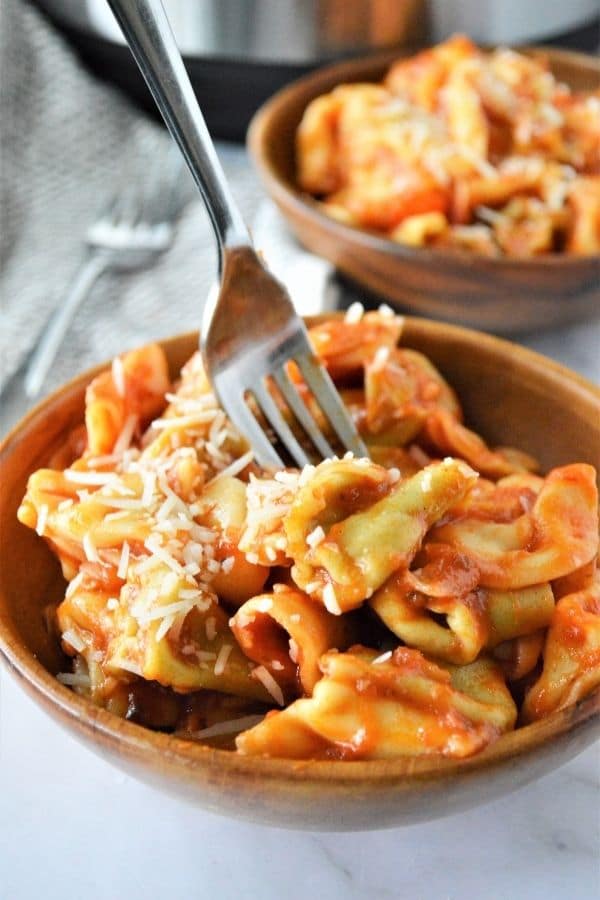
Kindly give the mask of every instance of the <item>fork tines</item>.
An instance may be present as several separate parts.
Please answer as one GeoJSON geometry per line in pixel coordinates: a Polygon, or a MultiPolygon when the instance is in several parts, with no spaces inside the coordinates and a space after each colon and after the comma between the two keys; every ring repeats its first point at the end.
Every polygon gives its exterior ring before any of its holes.
{"type": "Polygon", "coordinates": [[[289,455],[294,463],[301,467],[321,459],[334,456],[341,446],[343,452],[348,450],[357,456],[367,456],[367,452],[328,373],[317,359],[310,345],[304,325],[300,322],[295,331],[268,348],[262,346],[236,366],[237,384],[232,384],[225,371],[215,377],[215,388],[227,413],[244,431],[254,450],[257,459],[262,465],[282,467],[286,464],[279,450],[269,438],[264,426],[264,419],[269,424],[275,439],[289,455]],[[330,427],[331,437],[325,435],[291,377],[287,367],[290,362],[296,363],[305,384],[330,427]]]}

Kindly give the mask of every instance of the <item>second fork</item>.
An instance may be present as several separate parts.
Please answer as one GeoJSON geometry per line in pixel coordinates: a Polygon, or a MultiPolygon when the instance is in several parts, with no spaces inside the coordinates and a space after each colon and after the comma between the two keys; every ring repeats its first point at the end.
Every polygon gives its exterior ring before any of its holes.
{"type": "Polygon", "coordinates": [[[184,166],[180,156],[170,144],[166,154],[157,154],[147,184],[125,187],[116,193],[105,211],[90,227],[85,237],[87,253],[65,297],[49,318],[33,351],[25,362],[24,389],[26,394],[31,400],[39,394],[67,332],[81,305],[99,278],[109,270],[128,271],[150,265],[171,246],[174,235],[174,225],[185,204],[185,197],[181,184],[184,166]]]}

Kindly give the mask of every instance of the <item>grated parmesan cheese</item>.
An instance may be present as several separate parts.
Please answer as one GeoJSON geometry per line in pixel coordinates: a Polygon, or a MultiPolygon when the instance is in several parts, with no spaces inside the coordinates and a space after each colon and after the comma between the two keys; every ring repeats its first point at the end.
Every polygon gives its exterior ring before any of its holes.
{"type": "Polygon", "coordinates": [[[254,458],[254,451],[251,450],[246,453],[234,461],[225,468],[217,473],[213,481],[219,478],[226,477],[232,477],[237,475],[251,463],[254,458]]]}
{"type": "Polygon", "coordinates": [[[229,657],[233,649],[232,644],[223,644],[218,653],[214,668],[214,674],[217,676],[223,674],[229,657]]]}
{"type": "Polygon", "coordinates": [[[283,707],[285,703],[283,693],[280,687],[269,671],[263,666],[259,666],[252,670],[252,675],[261,683],[277,703],[278,705],[283,707]]]}
{"type": "Polygon", "coordinates": [[[36,531],[39,536],[43,536],[45,532],[49,510],[49,506],[46,504],[41,504],[37,518],[36,531]]]}
{"type": "Polygon", "coordinates": [[[327,610],[332,614],[337,616],[342,615],[342,610],[338,602],[333,585],[329,581],[324,587],[322,593],[323,602],[327,610]]]}
{"type": "Polygon", "coordinates": [[[168,520],[178,503],[177,498],[173,495],[168,495],[159,508],[155,515],[156,520],[160,522],[168,520]]]}
{"type": "Polygon", "coordinates": [[[126,391],[125,373],[122,359],[116,356],[113,360],[111,369],[112,379],[119,396],[125,397],[126,391]]]}
{"type": "Polygon", "coordinates": [[[216,413],[211,410],[206,412],[202,411],[181,416],[176,416],[157,419],[152,422],[153,429],[157,430],[161,430],[173,428],[180,429],[193,427],[212,422],[216,413]]]}
{"type": "Polygon", "coordinates": [[[114,444],[113,449],[113,453],[120,455],[126,451],[129,448],[138,424],[138,417],[134,414],[130,414],[126,419],[122,429],[114,444]]]}
{"type": "Polygon", "coordinates": [[[87,560],[91,562],[100,562],[100,558],[92,536],[89,530],[83,537],[82,545],[87,560]]]}
{"type": "Polygon", "coordinates": [[[65,597],[68,598],[72,596],[80,586],[84,579],[84,574],[81,570],[69,583],[65,593],[65,597]]]}
{"type": "Polygon", "coordinates": [[[85,642],[73,629],[65,630],[62,635],[62,639],[72,647],[78,653],[82,652],[87,647],[85,642]]]}
{"type": "MultiPolygon", "coordinates": [[[[160,619],[166,619],[173,617],[179,613],[188,613],[192,608],[200,606],[197,602],[182,599],[171,603],[145,609],[135,606],[131,610],[132,614],[141,624],[145,625],[160,619]]],[[[157,635],[157,640],[161,639],[157,635]]]]}
{"type": "Polygon", "coordinates": [[[291,661],[298,665],[299,659],[299,647],[296,641],[292,638],[290,638],[289,643],[289,654],[291,661]]]}
{"type": "Polygon", "coordinates": [[[355,747],[360,747],[364,741],[366,737],[366,731],[365,727],[360,727],[353,734],[350,743],[355,747]]]}
{"type": "Polygon", "coordinates": [[[221,565],[221,569],[224,574],[229,574],[232,570],[234,566],[235,560],[234,556],[229,556],[222,560],[221,565]]]}
{"type": "Polygon", "coordinates": [[[204,739],[232,734],[236,734],[249,729],[260,723],[265,718],[261,715],[250,715],[236,719],[223,721],[193,732],[186,732],[185,737],[196,739],[204,739]]]}
{"type": "Polygon", "coordinates": [[[304,589],[307,594],[312,594],[321,589],[322,585],[321,581],[316,580],[311,582],[310,582],[305,585],[304,589]]]}
{"type": "Polygon", "coordinates": [[[154,556],[161,561],[177,574],[182,575],[184,574],[184,568],[167,550],[158,543],[158,539],[152,536],[144,542],[145,548],[149,550],[152,556],[154,556]]]}
{"type": "Polygon", "coordinates": [[[507,220],[508,217],[506,215],[488,207],[482,205],[477,207],[476,207],[474,211],[477,218],[481,219],[485,223],[493,226],[501,223],[507,220]]]}
{"type": "Polygon", "coordinates": [[[264,597],[254,603],[255,609],[259,612],[264,613],[268,613],[272,609],[273,603],[270,597],[264,597]]]}
{"type": "Polygon", "coordinates": [[[364,306],[360,302],[356,301],[349,306],[344,317],[344,321],[349,324],[355,324],[361,321],[364,314],[364,306]]]}
{"type": "Polygon", "coordinates": [[[151,505],[154,493],[156,488],[157,476],[155,472],[143,472],[142,474],[143,490],[141,500],[141,504],[145,509],[151,505]]]}
{"type": "MultiPolygon", "coordinates": [[[[100,495],[99,493],[94,495],[94,502],[110,508],[125,510],[143,510],[142,499],[100,495]]],[[[84,499],[88,499],[89,496],[84,499]]]]}
{"type": "Polygon", "coordinates": [[[422,474],[421,484],[421,488],[423,493],[427,493],[431,491],[432,485],[432,474],[431,470],[427,469],[422,474]]]}
{"type": "Polygon", "coordinates": [[[312,548],[318,546],[325,538],[325,532],[321,526],[317,526],[314,530],[309,533],[306,538],[306,543],[312,548]]]}
{"type": "Polygon", "coordinates": [[[108,473],[96,471],[82,471],[71,469],[65,469],[63,473],[65,480],[79,484],[86,484],[96,486],[101,486],[117,482],[117,478],[113,472],[108,473]]]}
{"type": "Polygon", "coordinates": [[[63,673],[61,672],[56,675],[57,680],[65,686],[73,687],[90,688],[91,686],[91,681],[88,675],[81,673],[63,673]]]}
{"type": "Polygon", "coordinates": [[[119,667],[124,670],[136,675],[143,678],[143,671],[140,665],[134,661],[130,659],[119,659],[119,667]]]}
{"type": "Polygon", "coordinates": [[[123,545],[119,562],[117,572],[118,577],[124,580],[126,578],[128,569],[130,553],[130,549],[129,545],[126,540],[123,545]]]}
{"type": "Polygon", "coordinates": [[[110,465],[115,465],[120,462],[121,457],[116,454],[112,453],[98,456],[88,457],[87,461],[88,467],[96,469],[101,466],[110,465]]]}
{"type": "Polygon", "coordinates": [[[379,370],[384,368],[389,359],[390,353],[390,348],[386,346],[380,346],[377,350],[373,358],[372,369],[379,370]]]}

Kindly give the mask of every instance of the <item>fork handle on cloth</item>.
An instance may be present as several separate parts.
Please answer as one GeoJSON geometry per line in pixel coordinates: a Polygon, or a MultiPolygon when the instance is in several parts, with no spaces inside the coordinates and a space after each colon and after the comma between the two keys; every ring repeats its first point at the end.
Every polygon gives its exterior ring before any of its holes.
{"type": "Polygon", "coordinates": [[[181,57],[161,0],[108,0],[139,67],[174,140],[178,144],[205,202],[217,239],[219,250],[219,273],[222,269],[223,253],[227,247],[252,246],[250,235],[230,190],[181,57]]]}
{"type": "Polygon", "coordinates": [[[24,387],[26,395],[31,399],[35,398],[39,393],[64,339],[65,335],[79,308],[97,280],[108,267],[108,258],[105,254],[96,251],[90,253],[77,271],[64,300],[59,304],[50,316],[42,330],[33,351],[26,360],[24,387]]]}

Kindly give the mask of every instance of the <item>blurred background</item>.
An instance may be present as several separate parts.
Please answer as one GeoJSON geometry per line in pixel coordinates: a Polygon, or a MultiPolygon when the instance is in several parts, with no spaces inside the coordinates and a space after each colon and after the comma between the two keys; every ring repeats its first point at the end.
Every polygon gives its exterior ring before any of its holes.
{"type": "MultiPolygon", "coordinates": [[[[81,369],[141,342],[199,326],[204,299],[215,275],[216,258],[208,219],[186,172],[180,171],[177,204],[165,216],[169,232],[165,248],[148,253],[141,265],[89,266],[90,231],[125,187],[136,189],[130,202],[146,209],[140,198],[167,193],[175,176],[168,166],[157,166],[170,142],[105,0],[4,0],[0,5],[0,184],[3,220],[0,241],[0,292],[3,316],[0,381],[3,431],[33,402],[22,390],[26,360],[48,328],[49,317],[68,302],[74,289],[85,294],[57,355],[38,388],[39,398],[81,369]]],[[[299,249],[259,185],[243,144],[248,122],[259,105],[278,88],[323,63],[392,48],[416,48],[462,30],[484,44],[546,43],[596,53],[600,39],[600,4],[595,0],[394,0],[165,0],[165,5],[194,86],[239,204],[271,266],[288,282],[305,313],[326,305],[345,306],[363,294],[337,277],[328,263],[299,249]]],[[[533,335],[522,339],[594,378],[596,354],[588,328],[582,325],[555,335],[533,335]]]]}
{"type": "MultiPolygon", "coordinates": [[[[438,0],[165,0],[164,4],[212,133],[217,137],[243,140],[249,119],[258,106],[278,88],[311,69],[336,59],[397,47],[410,47],[437,42],[456,32],[467,32],[473,40],[486,44],[511,44],[541,42],[593,52],[598,48],[600,9],[597,0],[438,0]]],[[[113,82],[149,109],[153,111],[146,89],[105,0],[37,0],[38,4],[78,50],[82,59],[96,74],[113,82]]]]}

